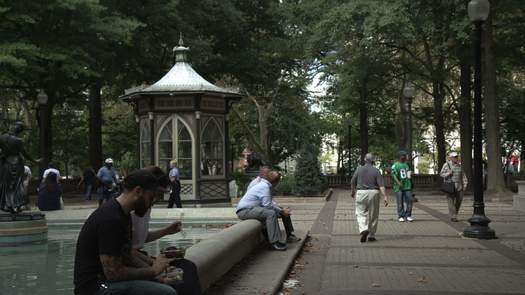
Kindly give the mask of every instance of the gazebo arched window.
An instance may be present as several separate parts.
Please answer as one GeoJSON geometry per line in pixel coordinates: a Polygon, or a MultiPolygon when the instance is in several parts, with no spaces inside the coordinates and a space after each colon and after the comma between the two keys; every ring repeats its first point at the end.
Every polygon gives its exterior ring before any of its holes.
{"type": "Polygon", "coordinates": [[[176,120],[178,121],[177,128],[178,132],[177,137],[177,158],[179,170],[181,178],[192,178],[192,140],[188,129],[180,120],[176,120]]]}
{"type": "Polygon", "coordinates": [[[223,136],[220,128],[215,119],[210,118],[206,124],[202,132],[201,143],[201,155],[202,159],[201,168],[201,172],[203,176],[210,175],[208,176],[224,175],[223,166],[223,136]]]}
{"type": "Polygon", "coordinates": [[[141,157],[140,162],[141,160],[141,167],[143,167],[147,166],[151,164],[151,157],[150,159],[151,151],[151,144],[150,131],[150,127],[147,120],[142,120],[141,123],[140,139],[141,157]]]}
{"type": "Polygon", "coordinates": [[[158,143],[158,163],[160,167],[167,168],[169,167],[169,163],[172,159],[176,159],[181,179],[192,179],[192,138],[187,127],[179,117],[172,117],[165,122],[161,128],[157,141],[158,143]],[[177,130],[177,132],[173,132],[173,130],[177,130]]]}
{"type": "Polygon", "coordinates": [[[172,131],[173,129],[172,122],[168,122],[161,131],[158,142],[159,154],[159,158],[158,163],[160,167],[165,168],[169,168],[169,164],[173,157],[173,136],[172,131]]]}

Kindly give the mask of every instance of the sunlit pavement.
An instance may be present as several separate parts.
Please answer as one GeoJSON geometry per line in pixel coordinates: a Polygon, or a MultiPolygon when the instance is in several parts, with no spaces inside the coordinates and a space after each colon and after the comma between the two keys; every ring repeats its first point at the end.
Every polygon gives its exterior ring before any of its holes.
{"type": "Polygon", "coordinates": [[[462,231],[468,224],[467,219],[472,215],[472,198],[465,198],[457,223],[449,222],[445,197],[418,195],[419,202],[415,206],[413,214],[415,221],[400,223],[397,219],[394,199],[388,208],[382,207],[380,211],[380,220],[376,242],[360,243],[354,212],[354,202],[349,196],[348,191],[336,190],[331,200],[325,205],[310,232],[311,237],[290,273],[287,284],[296,286],[283,289],[283,294],[525,294],[525,218],[525,212],[513,210],[511,203],[501,202],[486,202],[486,215],[493,221],[490,225],[496,232],[498,239],[489,241],[466,238],[462,236],[462,231]]]}

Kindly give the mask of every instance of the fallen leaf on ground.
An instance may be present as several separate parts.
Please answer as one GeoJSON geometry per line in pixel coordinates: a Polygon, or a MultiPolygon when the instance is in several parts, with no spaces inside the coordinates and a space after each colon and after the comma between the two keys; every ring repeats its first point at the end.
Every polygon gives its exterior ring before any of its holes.
{"type": "Polygon", "coordinates": [[[285,280],[283,284],[283,287],[287,289],[293,288],[297,288],[295,287],[299,286],[299,281],[295,279],[287,279],[289,280],[285,280]]]}

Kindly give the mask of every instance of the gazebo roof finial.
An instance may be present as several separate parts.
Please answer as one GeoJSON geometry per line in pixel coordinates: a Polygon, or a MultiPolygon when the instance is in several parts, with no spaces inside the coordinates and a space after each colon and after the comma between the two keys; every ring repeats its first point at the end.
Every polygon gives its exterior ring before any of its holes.
{"type": "Polygon", "coordinates": [[[185,46],[184,45],[183,37],[183,33],[181,32],[180,31],[180,36],[178,45],[181,47],[185,46]]]}
{"type": "Polygon", "coordinates": [[[175,55],[175,63],[182,62],[187,62],[188,60],[187,53],[189,52],[189,48],[184,46],[184,40],[183,42],[182,32],[180,32],[180,36],[178,44],[179,45],[174,47],[173,51],[175,55]]]}

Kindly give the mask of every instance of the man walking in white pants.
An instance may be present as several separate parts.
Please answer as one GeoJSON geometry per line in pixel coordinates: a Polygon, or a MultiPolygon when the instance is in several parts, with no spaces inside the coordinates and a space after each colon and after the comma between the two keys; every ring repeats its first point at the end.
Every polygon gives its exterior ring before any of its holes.
{"type": "Polygon", "coordinates": [[[384,205],[388,207],[388,198],[385,191],[384,182],[383,178],[379,170],[373,166],[374,157],[371,153],[365,154],[365,165],[358,167],[351,180],[352,198],[355,198],[356,214],[360,235],[360,242],[363,243],[367,241],[376,241],[375,234],[377,230],[380,202],[379,195],[380,191],[384,199],[384,205]]]}

